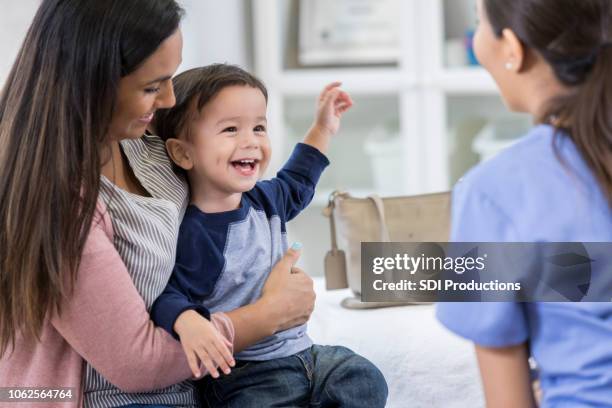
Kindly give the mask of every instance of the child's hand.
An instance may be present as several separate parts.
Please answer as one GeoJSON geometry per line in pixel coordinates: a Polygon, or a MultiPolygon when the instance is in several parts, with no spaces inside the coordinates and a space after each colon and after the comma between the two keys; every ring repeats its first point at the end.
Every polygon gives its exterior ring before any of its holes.
{"type": "Polygon", "coordinates": [[[353,106],[353,102],[348,93],[340,89],[341,82],[333,82],[325,87],[321,93],[318,102],[318,108],[315,123],[315,127],[327,137],[331,137],[337,133],[339,129],[341,116],[353,106]]]}
{"type": "Polygon", "coordinates": [[[216,367],[220,367],[225,374],[231,373],[230,367],[234,366],[235,362],[230,352],[228,347],[231,346],[228,342],[218,331],[212,323],[193,310],[189,310],[182,313],[176,321],[174,328],[179,337],[191,369],[195,377],[198,378],[202,375],[200,368],[200,361],[213,378],[219,378],[219,373],[216,367]]]}
{"type": "Polygon", "coordinates": [[[340,89],[341,82],[334,82],[325,87],[320,96],[318,102],[317,114],[314,123],[305,138],[304,143],[314,147],[324,154],[326,154],[330,143],[330,138],[338,132],[340,125],[340,120],[342,115],[353,106],[353,102],[349,95],[340,89]]]}

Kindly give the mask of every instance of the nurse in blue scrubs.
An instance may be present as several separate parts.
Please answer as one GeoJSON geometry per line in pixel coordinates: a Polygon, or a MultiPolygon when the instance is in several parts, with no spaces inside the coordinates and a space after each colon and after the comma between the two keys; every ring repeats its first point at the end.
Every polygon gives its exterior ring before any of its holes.
{"type": "MultiPolygon", "coordinates": [[[[514,146],[468,173],[457,185],[453,193],[452,240],[482,242],[612,242],[612,1],[606,0],[478,0],[479,24],[475,38],[475,51],[481,63],[495,79],[510,110],[531,113],[537,125],[514,146]]],[[[543,394],[541,403],[542,407],[612,407],[612,304],[576,303],[450,303],[438,305],[437,316],[447,328],[475,343],[488,407],[535,407],[529,372],[528,357],[532,356],[537,361],[543,394]]]]}

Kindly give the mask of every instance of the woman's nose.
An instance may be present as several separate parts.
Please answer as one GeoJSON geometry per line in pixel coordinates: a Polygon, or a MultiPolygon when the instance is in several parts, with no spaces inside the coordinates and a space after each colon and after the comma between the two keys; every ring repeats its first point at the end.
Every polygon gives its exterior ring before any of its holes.
{"type": "Polygon", "coordinates": [[[165,109],[173,107],[176,103],[176,99],[175,95],[172,81],[168,80],[167,86],[163,86],[162,92],[158,96],[157,104],[159,108],[165,109]]]}

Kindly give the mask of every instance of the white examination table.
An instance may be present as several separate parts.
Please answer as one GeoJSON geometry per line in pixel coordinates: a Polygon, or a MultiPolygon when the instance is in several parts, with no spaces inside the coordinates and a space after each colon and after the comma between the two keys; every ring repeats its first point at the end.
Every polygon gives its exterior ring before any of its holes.
{"type": "Polygon", "coordinates": [[[309,323],[308,333],[317,344],[346,346],[369,359],[381,369],[389,386],[389,398],[387,406],[391,408],[476,408],[484,406],[479,375],[472,344],[452,334],[438,323],[434,315],[434,306],[411,306],[372,310],[348,310],[341,307],[340,303],[343,298],[350,296],[350,290],[326,292],[322,278],[317,278],[314,283],[317,296],[316,307],[309,323]]]}

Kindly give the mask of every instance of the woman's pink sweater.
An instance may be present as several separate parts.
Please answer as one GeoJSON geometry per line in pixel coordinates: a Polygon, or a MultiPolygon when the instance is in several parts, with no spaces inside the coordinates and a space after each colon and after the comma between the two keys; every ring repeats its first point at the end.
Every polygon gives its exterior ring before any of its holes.
{"type": "MultiPolygon", "coordinates": [[[[144,302],[137,291],[123,262],[113,245],[112,222],[101,203],[86,243],[73,294],[62,303],[61,315],[55,315],[45,321],[40,341],[27,341],[21,336],[17,337],[15,348],[0,358],[0,387],[75,387],[74,402],[62,404],[57,402],[29,404],[38,408],[55,407],[82,407],[82,371],[85,360],[114,385],[127,392],[142,392],[164,388],[190,378],[191,372],[180,344],[161,328],[155,327],[148,314],[144,302]]],[[[228,345],[233,344],[234,330],[230,319],[222,313],[212,315],[212,321],[228,341],[228,345]]],[[[0,407],[13,408],[24,404],[0,402],[0,407]]]]}

